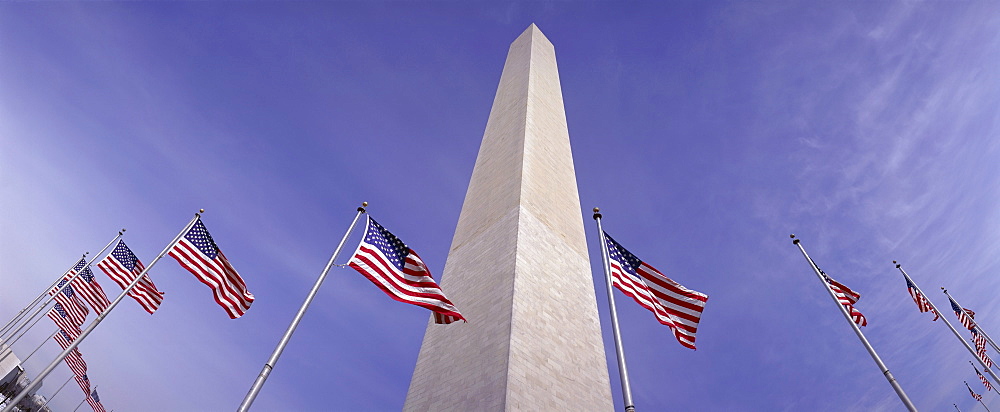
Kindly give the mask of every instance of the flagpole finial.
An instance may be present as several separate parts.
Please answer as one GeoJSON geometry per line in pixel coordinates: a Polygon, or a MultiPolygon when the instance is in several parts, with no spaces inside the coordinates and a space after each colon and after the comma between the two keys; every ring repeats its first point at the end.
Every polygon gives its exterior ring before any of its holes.
{"type": "Polygon", "coordinates": [[[366,207],[368,206],[368,202],[364,201],[361,206],[357,210],[358,212],[362,212],[362,213],[366,212],[366,207]]]}
{"type": "Polygon", "coordinates": [[[800,240],[795,238],[797,237],[793,234],[790,234],[790,238],[793,239],[793,244],[799,244],[800,240]]]}
{"type": "Polygon", "coordinates": [[[602,214],[598,212],[600,212],[600,208],[598,207],[594,207],[593,210],[594,213],[592,218],[596,220],[602,218],[602,214]]]}

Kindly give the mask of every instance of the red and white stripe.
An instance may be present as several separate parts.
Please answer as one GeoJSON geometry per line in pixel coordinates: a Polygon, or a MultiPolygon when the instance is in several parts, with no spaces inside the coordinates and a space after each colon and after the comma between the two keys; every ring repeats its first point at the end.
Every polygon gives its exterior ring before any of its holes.
{"type": "Polygon", "coordinates": [[[925,296],[920,293],[917,289],[913,288],[908,288],[909,293],[911,297],[915,302],[918,308],[921,313],[925,312],[929,312],[933,313],[935,317],[931,321],[935,321],[940,317],[936,310],[932,307],[925,296]]]}
{"type": "Polygon", "coordinates": [[[987,367],[992,367],[993,363],[987,354],[986,349],[987,340],[985,336],[981,333],[974,329],[972,329],[971,332],[973,339],[972,339],[976,348],[976,353],[987,367]]]}
{"type": "Polygon", "coordinates": [[[981,401],[982,397],[981,395],[974,392],[971,388],[970,386],[969,388],[967,382],[966,384],[971,396],[978,401],[982,402],[981,401]]]}
{"type": "Polygon", "coordinates": [[[95,412],[106,412],[106,410],[103,406],[100,401],[93,398],[93,396],[88,396],[87,399],[88,404],[91,406],[94,411],[95,412]]]}
{"type": "Polygon", "coordinates": [[[985,376],[980,373],[978,369],[974,367],[975,371],[976,371],[977,375],[984,386],[987,390],[993,390],[995,391],[992,385],[985,377],[985,376]]]}
{"type": "Polygon", "coordinates": [[[76,278],[72,283],[75,291],[99,314],[104,313],[110,303],[102,288],[98,283],[96,279],[92,277],[90,282],[87,282],[82,275],[76,278]]]}
{"type": "Polygon", "coordinates": [[[975,312],[971,310],[962,308],[962,312],[955,311],[958,318],[965,328],[972,330],[975,325],[974,320],[975,312]]]}
{"type": "Polygon", "coordinates": [[[75,376],[79,377],[87,374],[87,363],[83,360],[82,355],[78,349],[74,348],[64,359],[65,362],[69,367],[75,376]]]}
{"type": "Polygon", "coordinates": [[[85,394],[89,397],[91,391],[89,378],[82,375],[78,375],[74,377],[76,381],[85,394]]]}
{"type": "MultiPolygon", "coordinates": [[[[144,270],[144,266],[141,261],[136,260],[134,267],[131,271],[129,270],[113,256],[109,254],[105,259],[98,263],[98,267],[123,289],[127,287],[135,278],[139,274],[144,270]]],[[[148,276],[143,274],[142,278],[133,289],[129,291],[128,295],[134,299],[148,313],[153,314],[158,308],[162,302],[164,293],[159,291],[148,276]]]]}
{"type": "Polygon", "coordinates": [[[426,265],[411,248],[404,261],[404,267],[402,271],[398,270],[379,249],[362,241],[355,254],[349,262],[349,266],[353,268],[363,275],[394,300],[423,307],[435,312],[435,323],[446,324],[465,319],[451,301],[447,299],[431,275],[426,265]]]}
{"type": "Polygon", "coordinates": [[[79,326],[72,321],[69,317],[63,317],[53,308],[48,311],[47,315],[58,327],[69,335],[71,339],[75,340],[82,332],[79,326]]]}
{"type": "Polygon", "coordinates": [[[198,248],[184,237],[181,238],[170,251],[169,255],[177,260],[179,264],[193,274],[200,281],[212,289],[215,301],[224,308],[229,316],[234,319],[244,315],[251,305],[255,298],[247,289],[245,283],[220,250],[214,260],[209,258],[198,250],[198,248]]]}
{"type": "Polygon", "coordinates": [[[69,339],[61,333],[57,332],[53,337],[53,338],[62,349],[64,350],[69,347],[72,342],[75,338],[71,334],[67,333],[70,337],[69,339]]]}
{"type": "Polygon", "coordinates": [[[842,284],[834,280],[828,276],[826,276],[827,281],[838,300],[848,311],[853,321],[860,326],[867,326],[867,319],[862,313],[853,306],[860,298],[860,294],[854,291],[842,284]]]}
{"type": "Polygon", "coordinates": [[[611,267],[612,284],[624,293],[632,298],[641,306],[653,312],[659,322],[670,327],[679,343],[687,348],[696,349],[695,340],[700,317],[708,298],[705,294],[691,290],[668,278],[651,266],[643,262],[636,271],[638,278],[623,270],[622,263],[615,259],[610,259],[611,267]]]}
{"type": "MultiPolygon", "coordinates": [[[[64,289],[59,286],[54,287],[48,294],[54,296],[54,300],[62,306],[69,316],[72,322],[81,327],[85,323],[89,310],[75,294],[73,289],[74,296],[67,296],[64,290],[72,290],[72,285],[67,285],[64,289]]],[[[64,276],[64,280],[68,280],[73,274],[71,271],[64,276]]]]}

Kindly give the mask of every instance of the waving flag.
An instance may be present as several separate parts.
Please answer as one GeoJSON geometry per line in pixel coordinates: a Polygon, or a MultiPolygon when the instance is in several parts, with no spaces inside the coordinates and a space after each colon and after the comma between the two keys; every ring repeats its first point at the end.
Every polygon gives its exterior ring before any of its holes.
{"type": "Polygon", "coordinates": [[[216,302],[225,309],[228,315],[234,319],[243,315],[250,307],[255,298],[253,294],[248,291],[244,281],[238,273],[232,266],[214,241],[199,217],[191,228],[179,240],[170,250],[169,255],[177,260],[179,264],[190,272],[203,283],[211,288],[216,302]]]}
{"type": "Polygon", "coordinates": [[[72,283],[74,290],[99,314],[103,313],[110,304],[110,302],[91,271],[90,267],[86,267],[72,283]]]}
{"type": "Polygon", "coordinates": [[[88,396],[90,395],[91,389],[89,378],[85,373],[81,375],[76,375],[75,378],[76,381],[83,391],[88,396]]]}
{"type": "Polygon", "coordinates": [[[867,326],[867,320],[865,316],[853,306],[860,298],[860,294],[854,291],[842,284],[834,280],[821,270],[820,271],[824,278],[830,286],[839,301],[849,312],[853,321],[860,326],[867,326]]]}
{"type": "MultiPolygon", "coordinates": [[[[120,241],[114,250],[98,264],[98,267],[124,290],[144,269],[144,265],[127,246],[124,241],[120,241]]],[[[129,292],[129,296],[139,303],[148,313],[153,314],[162,302],[164,294],[157,289],[147,274],[143,276],[137,285],[129,292]]]]}
{"type": "Polygon", "coordinates": [[[931,321],[936,321],[939,317],[939,315],[933,308],[925,296],[920,293],[920,292],[909,278],[904,277],[906,281],[909,294],[916,304],[920,312],[932,312],[935,317],[931,321]]]}
{"type": "Polygon", "coordinates": [[[958,304],[949,296],[949,300],[952,308],[958,318],[963,325],[968,329],[973,329],[974,325],[974,318],[975,314],[972,310],[960,308],[958,304]]]}
{"type": "Polygon", "coordinates": [[[101,402],[96,389],[94,389],[90,394],[87,399],[88,404],[90,405],[95,412],[104,412],[106,411],[101,402]]]}
{"type": "Polygon", "coordinates": [[[988,391],[990,390],[994,390],[994,388],[993,387],[985,377],[985,376],[981,374],[979,370],[973,365],[978,377],[988,391]]]}
{"type": "Polygon", "coordinates": [[[985,336],[981,333],[975,327],[969,330],[972,335],[972,339],[975,345],[977,354],[987,367],[993,367],[993,362],[987,355],[986,351],[986,347],[987,341],[985,336]]]}
{"type": "Polygon", "coordinates": [[[59,327],[59,330],[67,334],[67,339],[71,342],[77,338],[82,332],[78,324],[75,323],[64,309],[61,304],[57,302],[54,306],[46,315],[59,327]]]}
{"type": "Polygon", "coordinates": [[[688,289],[669,278],[628,251],[605,232],[606,246],[610,260],[612,284],[624,293],[634,299],[636,303],[652,312],[660,323],[669,327],[680,344],[695,350],[695,340],[700,317],[708,298],[705,294],[688,289]]]}
{"type": "Polygon", "coordinates": [[[976,393],[968,386],[967,382],[965,383],[968,389],[971,396],[978,401],[981,401],[982,397],[982,396],[976,393]]]}
{"type": "Polygon", "coordinates": [[[54,300],[58,303],[62,305],[63,309],[69,314],[69,318],[78,326],[83,325],[89,311],[78,298],[72,286],[67,286],[68,280],[78,271],[82,270],[86,265],[85,259],[81,259],[74,268],[65,274],[62,280],[60,280],[56,287],[49,291],[49,295],[54,296],[54,300]]]}
{"type": "Polygon", "coordinates": [[[434,312],[435,323],[446,324],[465,319],[454,305],[445,296],[433,278],[427,267],[417,254],[394,235],[368,216],[365,234],[354,255],[348,264],[368,279],[394,300],[423,307],[434,312]]]}
{"type": "Polygon", "coordinates": [[[83,360],[82,355],[78,349],[74,348],[67,356],[64,360],[76,377],[80,377],[81,376],[86,377],[87,369],[87,363],[83,360]]]}
{"type": "Polygon", "coordinates": [[[70,345],[75,339],[73,338],[63,330],[59,330],[53,337],[53,338],[59,345],[63,350],[67,349],[70,345]]]}

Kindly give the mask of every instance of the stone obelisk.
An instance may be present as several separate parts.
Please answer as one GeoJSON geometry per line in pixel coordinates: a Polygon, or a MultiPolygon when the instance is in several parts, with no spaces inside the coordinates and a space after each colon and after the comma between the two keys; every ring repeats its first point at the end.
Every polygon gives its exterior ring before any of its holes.
{"type": "Polygon", "coordinates": [[[442,288],[466,317],[469,323],[428,324],[406,400],[404,411],[614,411],[578,192],[554,48],[533,23],[511,44],[442,277],[442,288]]]}

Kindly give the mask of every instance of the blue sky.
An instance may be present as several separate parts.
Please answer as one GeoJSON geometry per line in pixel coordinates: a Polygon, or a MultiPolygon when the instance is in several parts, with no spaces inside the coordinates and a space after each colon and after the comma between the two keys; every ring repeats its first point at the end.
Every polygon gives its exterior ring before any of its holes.
{"type": "MultiPolygon", "coordinates": [[[[374,217],[419,252],[435,275],[441,273],[509,44],[534,22],[556,47],[616,406],[621,402],[595,230],[587,210],[601,206],[606,230],[631,251],[679,282],[709,295],[694,351],[682,348],[651,314],[621,297],[618,302],[635,401],[639,410],[770,411],[901,410],[899,401],[787,236],[794,232],[824,271],[862,294],[858,307],[869,319],[866,335],[917,406],[924,410],[980,410],[961,382],[983,391],[968,363],[971,357],[944,326],[917,311],[891,261],[897,259],[937,305],[947,311],[941,285],[976,312],[985,330],[1000,338],[1000,154],[1000,4],[993,2],[414,2],[0,2],[0,317],[8,318],[86,251],[94,253],[124,227],[128,244],[147,264],[200,207],[205,209],[204,222],[258,299],[245,317],[230,321],[205,287],[168,257],[150,271],[166,301],[153,317],[125,300],[80,347],[109,410],[235,410],[363,200],[374,217]]],[[[391,300],[353,270],[335,267],[255,404],[257,410],[392,411],[402,406],[429,312],[391,300]]],[[[57,409],[73,409],[83,395],[71,387],[51,401],[57,409]]],[[[29,370],[41,370],[57,352],[52,342],[26,363],[29,370]]],[[[51,332],[47,324],[14,347],[27,354],[51,332]]],[[[62,366],[47,379],[41,393],[52,393],[71,372],[62,366]]],[[[356,232],[337,263],[345,263],[360,234],[356,232]]],[[[985,393],[986,405],[1000,407],[997,393],[985,393]]],[[[107,292],[116,286],[98,273],[107,292]]]]}

